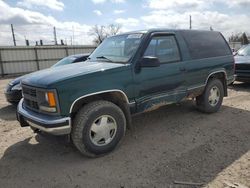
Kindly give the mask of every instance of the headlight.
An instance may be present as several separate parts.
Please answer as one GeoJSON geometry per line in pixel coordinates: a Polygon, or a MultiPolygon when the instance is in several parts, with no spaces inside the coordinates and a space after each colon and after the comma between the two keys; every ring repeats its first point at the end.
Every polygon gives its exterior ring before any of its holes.
{"type": "Polygon", "coordinates": [[[57,100],[56,93],[55,91],[48,91],[44,93],[43,92],[44,96],[43,95],[44,102],[41,102],[39,105],[39,109],[43,111],[50,112],[57,112],[57,108],[58,104],[57,100]]]}
{"type": "Polygon", "coordinates": [[[19,83],[15,85],[11,88],[12,92],[14,90],[18,90],[18,91],[22,90],[21,83],[19,83]]]}

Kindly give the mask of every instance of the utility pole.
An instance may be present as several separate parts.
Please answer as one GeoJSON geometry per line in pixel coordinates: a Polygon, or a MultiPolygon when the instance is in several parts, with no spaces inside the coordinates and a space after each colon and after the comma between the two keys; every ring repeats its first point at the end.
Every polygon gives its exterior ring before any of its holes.
{"type": "Polygon", "coordinates": [[[54,26],[53,31],[54,29],[54,39],[55,45],[57,45],[57,41],[56,28],[54,26]]]}
{"type": "Polygon", "coordinates": [[[190,21],[189,25],[190,23],[190,31],[192,28],[192,16],[190,14],[190,18],[189,23],[190,21]]]}
{"type": "Polygon", "coordinates": [[[73,44],[74,45],[75,36],[74,31],[74,26],[72,26],[73,36],[72,42],[73,41],[71,45],[73,44]]]}
{"type": "Polygon", "coordinates": [[[14,46],[16,46],[16,42],[15,35],[14,31],[13,24],[11,24],[11,28],[13,40],[14,46]]]}

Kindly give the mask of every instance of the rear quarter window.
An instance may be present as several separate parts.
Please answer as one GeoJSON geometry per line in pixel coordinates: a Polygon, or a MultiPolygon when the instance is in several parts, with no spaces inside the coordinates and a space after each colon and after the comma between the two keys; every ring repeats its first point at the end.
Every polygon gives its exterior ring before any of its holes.
{"type": "Polygon", "coordinates": [[[184,39],[188,47],[192,59],[198,59],[216,57],[223,56],[232,55],[232,53],[228,45],[223,36],[219,32],[203,31],[182,31],[180,32],[184,39]]]}

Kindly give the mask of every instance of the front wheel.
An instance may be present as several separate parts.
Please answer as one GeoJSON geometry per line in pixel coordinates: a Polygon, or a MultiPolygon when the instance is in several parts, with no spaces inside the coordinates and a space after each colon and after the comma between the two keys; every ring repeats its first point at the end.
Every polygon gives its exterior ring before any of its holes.
{"type": "Polygon", "coordinates": [[[126,120],[123,111],[115,104],[108,101],[96,101],[88,104],[83,107],[77,114],[73,122],[72,132],[71,134],[72,140],[77,149],[83,154],[90,157],[95,157],[109,152],[113,150],[121,140],[125,133],[126,127],[126,120]]]}
{"type": "Polygon", "coordinates": [[[217,79],[212,79],[211,81],[210,79],[202,95],[198,96],[196,99],[196,104],[199,110],[206,113],[212,113],[217,112],[220,108],[222,104],[224,95],[224,89],[221,80],[217,79]]]}

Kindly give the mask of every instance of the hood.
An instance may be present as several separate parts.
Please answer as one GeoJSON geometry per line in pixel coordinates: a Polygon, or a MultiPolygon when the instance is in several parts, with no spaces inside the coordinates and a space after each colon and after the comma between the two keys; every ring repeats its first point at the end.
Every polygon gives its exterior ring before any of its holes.
{"type": "Polygon", "coordinates": [[[16,85],[20,83],[25,77],[29,75],[28,73],[28,75],[24,75],[16,78],[15,79],[10,81],[10,85],[16,85]]]}
{"type": "Polygon", "coordinates": [[[234,55],[235,61],[235,63],[238,64],[244,63],[245,64],[250,64],[250,56],[242,56],[236,55],[235,57],[234,55]]]}
{"type": "Polygon", "coordinates": [[[85,61],[87,62],[83,62],[71,64],[63,66],[56,67],[38,71],[27,76],[22,80],[22,83],[38,87],[48,87],[48,86],[60,81],[66,80],[78,76],[90,74],[95,72],[104,71],[120,67],[127,66],[124,64],[113,63],[105,62],[97,62],[85,61]]]}

